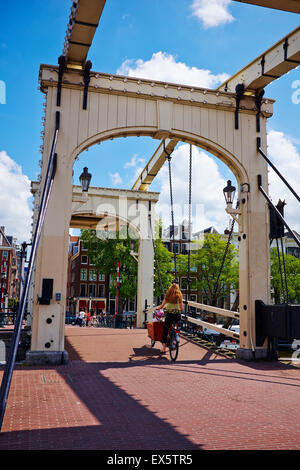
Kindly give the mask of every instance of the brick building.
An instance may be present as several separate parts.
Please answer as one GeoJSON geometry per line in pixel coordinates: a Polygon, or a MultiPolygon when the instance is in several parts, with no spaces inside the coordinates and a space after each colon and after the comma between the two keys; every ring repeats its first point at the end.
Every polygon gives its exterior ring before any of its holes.
{"type": "Polygon", "coordinates": [[[95,312],[102,310],[106,312],[107,308],[108,292],[107,277],[105,274],[97,273],[95,266],[91,263],[87,253],[87,249],[79,237],[74,236],[70,236],[69,242],[68,265],[67,301],[67,310],[74,313],[79,311],[81,308],[92,310],[95,312]]]}
{"type": "Polygon", "coordinates": [[[0,229],[0,265],[1,269],[0,288],[0,307],[2,311],[8,309],[8,299],[18,300],[19,294],[19,277],[18,262],[19,248],[14,238],[5,234],[5,227],[1,226],[0,229]]]}

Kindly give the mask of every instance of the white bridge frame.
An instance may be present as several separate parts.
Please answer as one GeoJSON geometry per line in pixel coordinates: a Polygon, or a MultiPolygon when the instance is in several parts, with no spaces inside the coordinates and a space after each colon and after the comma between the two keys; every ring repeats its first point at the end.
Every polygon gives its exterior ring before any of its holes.
{"type": "MultiPolygon", "coordinates": [[[[232,170],[238,183],[239,215],[239,283],[240,357],[247,359],[267,357],[267,346],[259,347],[255,344],[255,303],[257,299],[270,304],[269,213],[268,205],[258,187],[258,175],[261,176],[263,189],[268,195],[268,170],[266,161],[257,152],[257,137],[260,138],[262,152],[267,153],[266,120],[273,114],[273,100],[262,98],[265,74],[271,66],[269,60],[275,65],[278,76],[296,66],[300,53],[300,36],[296,30],[285,42],[285,37],[278,46],[266,52],[265,69],[260,61],[250,64],[216,90],[94,72],[86,58],[106,0],[78,0],[73,3],[63,54],[60,58],[59,67],[51,65],[41,65],[39,78],[41,90],[46,96],[41,167],[40,188],[43,187],[58,110],[60,114],[60,125],[56,144],[57,168],[37,255],[33,291],[33,311],[31,353],[41,361],[52,354],[59,359],[64,351],[64,325],[69,229],[72,217],[72,173],[74,161],[81,152],[93,145],[109,139],[130,136],[148,136],[160,140],[164,139],[169,147],[181,141],[195,145],[208,151],[220,159],[232,170]],[[46,277],[54,280],[54,292],[61,292],[60,300],[52,300],[49,305],[42,305],[37,300],[41,293],[42,281],[46,277]],[[243,86],[243,93],[237,94],[235,87],[236,83],[243,86]],[[283,55],[283,45],[288,43],[287,53],[283,55]]],[[[146,238],[140,254],[142,260],[151,260],[151,277],[148,272],[139,286],[140,296],[138,314],[141,318],[145,309],[153,305],[153,255],[152,240],[146,238]]],[[[156,154],[134,185],[135,190],[146,191],[164,161],[161,143],[156,154]]],[[[208,306],[189,302],[189,305],[208,310],[208,306]]],[[[278,0],[270,0],[269,4],[275,8],[278,0]]],[[[246,3],[267,4],[263,0],[246,3]]],[[[296,2],[288,1],[288,9],[296,2]]],[[[233,315],[227,312],[222,310],[222,315],[233,315]]],[[[40,193],[35,202],[38,206],[40,193]]]]}

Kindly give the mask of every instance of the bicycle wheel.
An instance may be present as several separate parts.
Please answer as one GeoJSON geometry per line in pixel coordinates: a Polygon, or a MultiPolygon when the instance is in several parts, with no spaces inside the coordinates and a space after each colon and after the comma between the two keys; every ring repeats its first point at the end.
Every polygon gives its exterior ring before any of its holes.
{"type": "Polygon", "coordinates": [[[173,362],[177,359],[179,348],[179,344],[176,338],[176,334],[175,331],[171,331],[170,333],[169,344],[169,351],[170,357],[173,362]]]}

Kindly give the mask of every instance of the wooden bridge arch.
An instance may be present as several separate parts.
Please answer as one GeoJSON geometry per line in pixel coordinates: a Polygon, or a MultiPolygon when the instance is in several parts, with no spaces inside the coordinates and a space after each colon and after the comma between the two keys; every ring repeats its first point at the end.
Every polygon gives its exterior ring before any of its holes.
{"type": "MultiPolygon", "coordinates": [[[[72,171],[74,161],[78,154],[92,145],[107,139],[129,136],[150,136],[157,139],[171,138],[192,143],[209,151],[228,165],[237,178],[241,200],[239,261],[240,267],[240,307],[241,349],[247,354],[255,348],[255,302],[257,298],[269,303],[268,209],[257,188],[257,175],[261,174],[264,187],[267,192],[267,164],[257,155],[256,138],[261,137],[262,147],[266,149],[266,120],[272,113],[272,100],[263,100],[259,115],[260,127],[258,133],[256,98],[245,94],[237,100],[237,94],[220,91],[91,72],[88,87],[83,84],[82,71],[67,67],[59,84],[59,68],[42,64],[40,71],[40,89],[46,94],[45,119],[45,133],[42,162],[41,181],[45,178],[46,166],[51,146],[51,139],[56,126],[55,113],[60,111],[60,127],[56,146],[57,158],[57,170],[37,257],[35,277],[34,300],[40,297],[42,278],[54,278],[54,291],[62,294],[62,301],[53,303],[51,307],[34,302],[32,329],[32,351],[44,351],[47,343],[47,352],[63,351],[64,345],[64,300],[67,270],[67,246],[72,207],[72,171]],[[50,324],[46,324],[51,309],[53,320],[50,324]],[[56,99],[60,87],[60,104],[56,99]]],[[[138,315],[142,318],[142,306],[146,298],[149,306],[153,303],[150,289],[146,288],[141,298],[138,315]]],[[[147,259],[151,250],[149,242],[145,247],[144,255],[147,259]]]]}

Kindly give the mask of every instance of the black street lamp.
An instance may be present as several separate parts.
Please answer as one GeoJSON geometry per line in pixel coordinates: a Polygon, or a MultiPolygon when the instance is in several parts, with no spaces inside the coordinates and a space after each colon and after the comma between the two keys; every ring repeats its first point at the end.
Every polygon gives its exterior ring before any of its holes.
{"type": "Polygon", "coordinates": [[[82,187],[82,191],[87,192],[89,188],[90,183],[92,175],[89,173],[88,172],[88,168],[86,167],[84,167],[83,172],[80,176],[79,179],[80,182],[82,187]]]}
{"type": "Polygon", "coordinates": [[[227,185],[223,190],[224,195],[226,203],[227,204],[232,204],[233,202],[234,197],[236,189],[234,186],[233,187],[230,180],[227,181],[227,185]]]}

